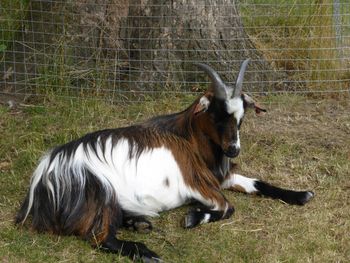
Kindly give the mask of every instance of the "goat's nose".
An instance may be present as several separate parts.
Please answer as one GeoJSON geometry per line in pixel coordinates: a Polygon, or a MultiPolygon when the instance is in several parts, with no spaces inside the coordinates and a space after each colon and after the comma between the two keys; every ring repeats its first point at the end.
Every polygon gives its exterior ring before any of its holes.
{"type": "Polygon", "coordinates": [[[229,157],[233,158],[238,156],[240,151],[240,147],[235,143],[231,143],[233,144],[230,144],[227,150],[226,155],[229,157]]]}

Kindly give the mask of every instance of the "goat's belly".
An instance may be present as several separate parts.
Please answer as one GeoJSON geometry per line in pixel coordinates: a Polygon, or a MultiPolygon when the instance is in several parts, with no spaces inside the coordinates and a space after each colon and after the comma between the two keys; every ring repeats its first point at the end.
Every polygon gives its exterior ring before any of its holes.
{"type": "Polygon", "coordinates": [[[113,185],[116,189],[117,196],[122,209],[134,214],[141,215],[156,216],[159,212],[171,209],[180,206],[186,202],[190,195],[190,189],[185,185],[181,171],[171,151],[163,147],[153,149],[150,151],[145,151],[137,158],[129,158],[126,154],[129,146],[124,144],[120,144],[114,155],[117,157],[114,162],[117,171],[117,175],[114,179],[113,185]]]}

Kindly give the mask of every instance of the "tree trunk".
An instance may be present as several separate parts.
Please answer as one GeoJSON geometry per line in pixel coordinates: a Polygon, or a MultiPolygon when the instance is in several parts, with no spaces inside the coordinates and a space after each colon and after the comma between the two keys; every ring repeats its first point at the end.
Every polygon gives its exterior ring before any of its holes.
{"type": "MultiPolygon", "coordinates": [[[[127,25],[131,25],[130,30],[126,31],[126,35],[120,35],[125,41],[125,45],[130,47],[130,67],[135,71],[134,77],[141,84],[145,84],[149,81],[153,81],[169,83],[176,81],[191,81],[197,76],[192,73],[196,69],[191,62],[205,62],[222,72],[227,81],[233,82],[242,61],[250,56],[252,60],[245,78],[258,90],[266,88],[263,84],[278,77],[272,70],[270,66],[264,59],[262,55],[254,46],[245,32],[237,7],[236,0],[175,0],[171,1],[161,0],[139,0],[130,5],[127,25]]],[[[251,84],[250,90],[254,89],[251,84]]]]}

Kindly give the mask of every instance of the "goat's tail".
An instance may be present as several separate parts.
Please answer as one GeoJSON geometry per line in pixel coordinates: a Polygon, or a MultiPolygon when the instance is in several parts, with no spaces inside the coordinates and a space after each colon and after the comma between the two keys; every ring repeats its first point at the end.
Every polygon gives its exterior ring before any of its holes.
{"type": "Polygon", "coordinates": [[[19,211],[18,212],[15,219],[15,223],[18,224],[24,224],[28,216],[32,211],[34,199],[34,196],[35,190],[40,182],[43,176],[48,170],[48,169],[50,162],[50,154],[46,154],[46,155],[42,157],[38,166],[34,172],[30,183],[30,187],[24,200],[19,211]]]}

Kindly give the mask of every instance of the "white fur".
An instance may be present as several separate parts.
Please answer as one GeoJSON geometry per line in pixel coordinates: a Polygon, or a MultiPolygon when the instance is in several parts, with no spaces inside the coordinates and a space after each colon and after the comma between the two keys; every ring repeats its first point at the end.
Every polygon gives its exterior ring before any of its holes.
{"type": "Polygon", "coordinates": [[[239,149],[240,149],[240,141],[239,130],[237,130],[237,140],[235,144],[236,148],[239,149]]]}
{"type": "Polygon", "coordinates": [[[164,147],[149,149],[145,149],[138,158],[136,157],[129,158],[129,152],[130,146],[127,139],[121,139],[113,146],[112,139],[108,138],[105,143],[105,151],[101,152],[103,148],[100,141],[98,141],[97,153],[89,146],[85,150],[82,144],[78,146],[76,150],[69,159],[62,152],[58,153],[50,164],[50,153],[43,158],[33,176],[32,181],[29,198],[28,214],[33,204],[34,191],[41,178],[51,194],[48,198],[52,199],[56,210],[58,209],[61,196],[67,191],[73,191],[71,190],[73,176],[81,187],[80,191],[82,192],[86,182],[86,175],[83,173],[87,170],[97,177],[101,183],[107,195],[106,202],[116,195],[119,203],[124,210],[136,215],[140,215],[157,216],[159,212],[177,207],[182,205],[190,199],[194,198],[203,203],[216,209],[218,206],[210,201],[206,200],[197,192],[185,185],[182,174],[174,157],[170,150],[164,147]],[[167,179],[168,185],[164,184],[167,179]],[[74,173],[69,172],[74,169],[74,173]]]}
{"type": "Polygon", "coordinates": [[[206,96],[202,96],[199,101],[199,103],[203,108],[204,111],[206,111],[209,107],[210,102],[208,98],[206,96]]]}
{"type": "MultiPolygon", "coordinates": [[[[170,209],[182,205],[191,195],[191,191],[185,186],[181,172],[170,150],[163,147],[143,151],[139,157],[129,159],[129,142],[125,139],[120,139],[116,145],[112,146],[111,138],[106,141],[105,152],[98,154],[106,158],[98,158],[90,149],[90,158],[84,158],[83,162],[92,173],[102,181],[107,190],[117,194],[118,201],[123,209],[134,214],[155,216],[161,211],[170,209]],[[169,182],[169,187],[164,184],[167,179],[169,182]]],[[[100,152],[102,148],[98,148],[100,152]]]]}
{"type": "Polygon", "coordinates": [[[113,150],[114,159],[115,163],[116,173],[110,180],[118,195],[119,201],[123,209],[127,210],[134,213],[146,215],[157,215],[158,212],[174,208],[183,204],[191,196],[190,189],[185,186],[181,172],[170,150],[163,147],[144,151],[138,159],[128,159],[127,153],[129,149],[129,143],[125,140],[121,140],[113,150]],[[166,186],[164,183],[168,178],[169,186],[166,186]]]}
{"type": "Polygon", "coordinates": [[[34,172],[32,177],[31,180],[29,192],[28,208],[25,216],[23,220],[23,222],[25,221],[29,214],[29,213],[34,201],[34,193],[35,189],[39,182],[42,176],[45,172],[46,171],[49,164],[50,154],[50,152],[42,157],[38,166],[34,172]]]}
{"type": "Polygon", "coordinates": [[[241,97],[233,97],[235,98],[228,99],[226,102],[227,108],[227,112],[230,114],[234,114],[235,117],[237,121],[237,125],[243,117],[244,113],[243,99],[242,101],[241,97]]]}
{"type": "Polygon", "coordinates": [[[230,188],[233,187],[238,186],[244,189],[246,193],[254,193],[258,191],[255,187],[254,184],[256,180],[256,179],[249,178],[238,174],[232,174],[222,183],[221,187],[224,189],[230,188]]]}
{"type": "Polygon", "coordinates": [[[209,222],[211,215],[209,213],[205,213],[204,216],[205,217],[201,220],[200,224],[204,224],[209,222]]]}
{"type": "MultiPolygon", "coordinates": [[[[237,126],[239,123],[244,115],[244,111],[243,100],[239,97],[235,97],[226,101],[227,109],[228,113],[230,114],[234,114],[234,116],[237,122],[237,126]]],[[[239,130],[237,130],[237,140],[235,144],[236,149],[240,149],[240,143],[239,130]]]]}

